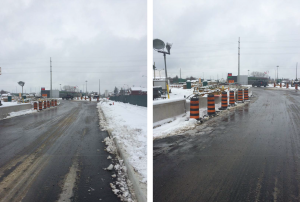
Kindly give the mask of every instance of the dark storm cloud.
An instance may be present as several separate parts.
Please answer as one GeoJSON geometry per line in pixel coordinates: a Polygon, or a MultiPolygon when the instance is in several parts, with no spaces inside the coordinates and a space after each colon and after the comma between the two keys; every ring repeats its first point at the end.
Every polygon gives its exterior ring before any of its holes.
{"type": "Polygon", "coordinates": [[[125,86],[141,86],[146,87],[146,12],[146,1],[134,0],[126,1],[17,1],[1,1],[0,16],[0,67],[2,67],[2,73],[0,81],[0,88],[15,92],[17,85],[19,93],[21,88],[16,83],[21,80],[25,82],[24,91],[28,92],[37,90],[41,87],[50,88],[50,56],[52,59],[53,81],[53,89],[58,89],[62,86],[67,85],[77,86],[85,90],[85,81],[88,80],[88,91],[98,91],[100,78],[102,94],[106,89],[112,91],[115,86],[119,88],[125,86]]]}
{"type": "MultiPolygon", "coordinates": [[[[226,77],[227,73],[232,72],[235,76],[238,72],[238,39],[240,36],[241,42],[241,75],[248,75],[248,70],[264,72],[269,71],[269,76],[274,78],[276,66],[279,65],[279,77],[288,77],[295,80],[295,74],[296,62],[300,62],[300,14],[298,10],[300,3],[299,1],[254,1],[172,1],[168,0],[162,1],[154,0],[154,38],[158,38],[174,44],[171,50],[171,55],[167,57],[168,76],[179,76],[180,67],[183,79],[189,76],[201,77],[218,79],[226,77]]],[[[154,61],[158,69],[164,69],[163,55],[154,51],[154,61]]]]}

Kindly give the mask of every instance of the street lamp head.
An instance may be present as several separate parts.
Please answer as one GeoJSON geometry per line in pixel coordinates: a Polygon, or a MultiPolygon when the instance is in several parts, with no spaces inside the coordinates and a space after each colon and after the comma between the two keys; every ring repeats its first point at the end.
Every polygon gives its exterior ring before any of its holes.
{"type": "Polygon", "coordinates": [[[167,42],[166,48],[169,54],[170,54],[170,50],[172,46],[172,44],[168,43],[167,42]]]}
{"type": "Polygon", "coordinates": [[[153,49],[156,50],[160,50],[165,48],[165,44],[162,40],[158,39],[154,39],[153,42],[153,49]]]}

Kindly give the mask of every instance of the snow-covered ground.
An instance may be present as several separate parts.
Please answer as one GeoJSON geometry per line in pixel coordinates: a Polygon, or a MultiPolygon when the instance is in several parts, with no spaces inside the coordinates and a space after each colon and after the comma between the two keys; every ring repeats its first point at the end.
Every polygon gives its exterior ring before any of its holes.
{"type": "Polygon", "coordinates": [[[6,119],[14,117],[28,114],[35,113],[37,112],[37,110],[31,109],[26,109],[28,110],[23,110],[15,112],[11,112],[8,114],[10,115],[3,119],[6,119]]]}
{"type": "Polygon", "coordinates": [[[2,106],[0,106],[0,109],[2,107],[11,106],[18,105],[27,104],[29,103],[22,103],[18,104],[17,102],[3,102],[2,100],[1,104],[2,102],[2,106]]]}
{"type": "Polygon", "coordinates": [[[105,99],[96,104],[100,114],[101,110],[104,114],[106,119],[106,123],[100,122],[100,126],[104,127],[105,130],[110,130],[113,136],[122,147],[123,151],[129,158],[130,163],[134,169],[136,171],[141,175],[142,179],[142,183],[147,183],[147,108],[126,103],[111,101],[105,99]]]}

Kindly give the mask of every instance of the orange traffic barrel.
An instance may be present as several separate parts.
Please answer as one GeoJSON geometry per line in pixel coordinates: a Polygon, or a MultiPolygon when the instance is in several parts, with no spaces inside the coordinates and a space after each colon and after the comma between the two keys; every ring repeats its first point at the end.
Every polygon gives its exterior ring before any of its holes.
{"type": "Polygon", "coordinates": [[[200,118],[199,115],[199,97],[192,97],[190,103],[190,118],[198,119],[200,118]]]}
{"type": "Polygon", "coordinates": [[[50,108],[50,101],[47,101],[47,108],[50,108]]]}
{"type": "Polygon", "coordinates": [[[91,97],[90,96],[89,101],[91,101],[91,97]]]}
{"type": "Polygon", "coordinates": [[[81,97],[81,101],[83,99],[82,95],[81,97]]]}
{"type": "Polygon", "coordinates": [[[39,102],[39,110],[42,110],[43,106],[43,104],[40,100],[39,102]]]}
{"type": "Polygon", "coordinates": [[[55,106],[57,106],[57,100],[55,100],[55,106]]]}
{"type": "Polygon", "coordinates": [[[243,102],[243,90],[242,89],[238,89],[238,100],[239,102],[243,102]]]}
{"type": "Polygon", "coordinates": [[[235,104],[234,91],[230,91],[229,103],[230,105],[234,105],[235,104]]]}
{"type": "Polygon", "coordinates": [[[223,91],[225,92],[222,92],[222,97],[221,108],[219,108],[223,110],[227,109],[228,105],[227,92],[223,91]]]}
{"type": "Polygon", "coordinates": [[[248,93],[248,89],[244,89],[244,100],[249,100],[248,93]]]}
{"type": "Polygon", "coordinates": [[[97,97],[97,102],[99,102],[99,97],[97,97]]]}
{"type": "Polygon", "coordinates": [[[34,110],[37,110],[37,102],[34,102],[34,110]]]}
{"type": "Polygon", "coordinates": [[[295,89],[298,90],[298,84],[295,84],[295,89]]]}
{"type": "Polygon", "coordinates": [[[54,100],[51,100],[51,106],[54,107],[54,100]]]}
{"type": "Polygon", "coordinates": [[[276,83],[274,83],[274,87],[276,87],[276,83]]]}
{"type": "Polygon", "coordinates": [[[47,109],[47,101],[44,101],[44,109],[47,109]]]}
{"type": "Polygon", "coordinates": [[[86,97],[85,95],[85,99],[86,101],[86,97]]]}
{"type": "Polygon", "coordinates": [[[282,83],[280,83],[280,88],[282,88],[282,83]]]}
{"type": "Polygon", "coordinates": [[[287,82],[286,84],[286,88],[289,88],[289,84],[287,82]]]}
{"type": "Polygon", "coordinates": [[[208,115],[214,115],[215,113],[215,100],[214,95],[208,95],[207,98],[207,109],[208,115]]]}

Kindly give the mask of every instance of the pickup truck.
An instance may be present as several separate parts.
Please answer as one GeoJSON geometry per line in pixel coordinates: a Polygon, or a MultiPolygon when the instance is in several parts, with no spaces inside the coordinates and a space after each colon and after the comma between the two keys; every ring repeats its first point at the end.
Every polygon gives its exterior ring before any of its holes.
{"type": "Polygon", "coordinates": [[[69,99],[73,100],[73,96],[69,94],[65,95],[62,96],[63,101],[64,99],[69,100],[69,99]]]}
{"type": "Polygon", "coordinates": [[[255,81],[252,85],[252,87],[256,87],[255,86],[259,87],[264,86],[265,87],[269,84],[267,82],[262,80],[257,80],[259,81],[255,81]]]}

